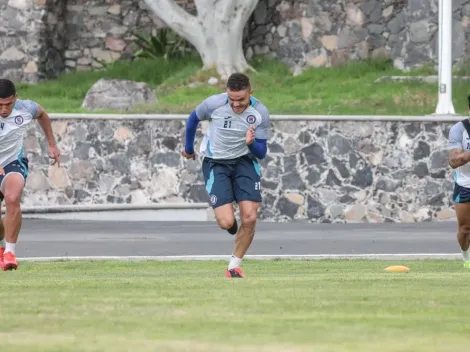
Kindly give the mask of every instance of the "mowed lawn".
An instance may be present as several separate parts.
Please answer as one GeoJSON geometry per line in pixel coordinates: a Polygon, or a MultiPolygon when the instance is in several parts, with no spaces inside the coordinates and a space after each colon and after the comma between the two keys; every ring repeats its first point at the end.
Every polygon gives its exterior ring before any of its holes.
{"type": "MultiPolygon", "coordinates": [[[[422,115],[434,113],[437,105],[438,84],[413,81],[397,82],[377,82],[378,78],[400,75],[412,76],[421,75],[438,75],[433,67],[425,67],[406,72],[395,69],[390,61],[352,61],[342,67],[330,68],[311,68],[294,77],[286,65],[274,60],[255,58],[250,61],[257,73],[249,73],[256,96],[269,108],[271,114],[348,115],[422,115]]],[[[168,62],[159,59],[151,60],[139,60],[132,63],[120,60],[104,69],[91,72],[74,72],[62,75],[58,79],[42,82],[36,85],[19,84],[19,98],[36,100],[50,113],[84,113],[89,111],[80,107],[87,92],[99,78],[135,80],[148,83],[150,87],[156,91],[157,101],[146,105],[138,105],[129,111],[119,113],[174,113],[189,114],[205,97],[225,91],[225,84],[221,82],[212,86],[207,83],[209,78],[217,75],[213,72],[201,70],[202,64],[199,58],[190,56],[185,58],[168,62]]],[[[463,81],[456,79],[453,83],[453,99],[456,111],[461,114],[467,114],[467,95],[470,90],[470,81],[463,81]]],[[[470,64],[454,69],[456,76],[466,76],[470,70],[470,64]]],[[[112,113],[112,110],[98,110],[97,112],[112,113]]]]}
{"type": "Polygon", "coordinates": [[[468,349],[470,337],[468,294],[470,287],[469,272],[464,269],[460,261],[420,261],[400,262],[345,260],[326,260],[322,261],[245,261],[244,268],[247,276],[245,280],[223,278],[226,262],[52,262],[22,262],[18,272],[0,272],[2,295],[0,311],[2,326],[0,334],[2,351],[253,351],[463,351],[468,349]],[[385,273],[382,269],[391,264],[407,265],[412,270],[408,273],[385,273]]]}

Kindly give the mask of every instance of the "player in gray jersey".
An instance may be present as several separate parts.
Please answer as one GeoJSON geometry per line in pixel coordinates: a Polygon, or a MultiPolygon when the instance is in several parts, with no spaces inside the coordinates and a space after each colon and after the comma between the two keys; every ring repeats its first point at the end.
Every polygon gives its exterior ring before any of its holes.
{"type": "Polygon", "coordinates": [[[19,100],[14,83],[7,79],[0,79],[0,206],[4,199],[6,207],[6,215],[4,221],[0,221],[0,267],[5,271],[19,268],[15,253],[15,248],[22,222],[22,217],[20,203],[28,172],[28,161],[24,149],[24,134],[32,120],[37,120],[46,135],[49,147],[49,155],[60,167],[60,154],[55,142],[49,117],[42,107],[32,100],[19,100]]]}
{"type": "Polygon", "coordinates": [[[252,96],[252,91],[249,79],[245,74],[235,73],[228,78],[226,93],[219,94],[209,97],[199,104],[189,117],[186,126],[185,150],[181,153],[187,158],[195,158],[194,143],[196,131],[199,121],[204,120],[209,121],[208,128],[203,138],[200,148],[200,153],[203,158],[203,171],[206,187],[219,227],[226,230],[231,234],[236,234],[234,250],[225,275],[229,277],[243,278],[244,274],[240,266],[244,256],[250,246],[254,236],[258,210],[261,203],[261,185],[260,180],[261,174],[258,159],[263,159],[267,152],[267,142],[270,120],[267,108],[259,101],[252,96]],[[238,203],[241,220],[241,225],[239,229],[234,214],[233,202],[238,203]]]}
{"type": "MultiPolygon", "coordinates": [[[[454,185],[453,200],[455,203],[455,208],[458,224],[458,229],[457,238],[460,246],[465,268],[470,268],[470,255],[469,251],[470,239],[470,148],[470,121],[468,118],[453,125],[449,131],[448,154],[449,164],[454,170],[454,185]]],[[[468,105],[470,114],[470,96],[468,96],[468,105]]]]}

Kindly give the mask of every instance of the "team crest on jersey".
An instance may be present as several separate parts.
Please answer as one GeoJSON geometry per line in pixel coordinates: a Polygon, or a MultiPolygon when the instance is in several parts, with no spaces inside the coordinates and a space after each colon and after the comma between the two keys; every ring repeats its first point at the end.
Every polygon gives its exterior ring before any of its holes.
{"type": "Polygon", "coordinates": [[[254,124],[256,120],[256,117],[252,115],[248,115],[246,119],[246,121],[250,124],[254,124]]]}
{"type": "Polygon", "coordinates": [[[17,125],[21,125],[24,121],[23,117],[21,116],[16,116],[14,120],[17,125]]]}
{"type": "Polygon", "coordinates": [[[211,204],[215,205],[217,201],[217,197],[215,195],[211,195],[210,198],[210,200],[211,204]]]}

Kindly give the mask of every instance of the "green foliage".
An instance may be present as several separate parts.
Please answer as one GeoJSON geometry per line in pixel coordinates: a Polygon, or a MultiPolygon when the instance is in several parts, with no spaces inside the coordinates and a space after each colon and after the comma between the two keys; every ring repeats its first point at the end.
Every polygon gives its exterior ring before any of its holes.
{"type": "Polygon", "coordinates": [[[164,59],[160,57],[156,59],[135,59],[133,63],[124,60],[120,60],[107,64],[105,68],[99,70],[87,71],[75,71],[63,74],[54,80],[42,81],[37,84],[27,84],[21,83],[17,85],[18,92],[22,99],[32,99],[38,101],[42,105],[50,112],[88,112],[80,107],[87,92],[95,82],[102,78],[111,79],[124,79],[147,83],[153,88],[157,87],[168,80],[190,76],[200,68],[201,62],[199,58],[192,55],[187,55],[183,58],[174,60],[165,64],[164,59]]]}
{"type": "Polygon", "coordinates": [[[139,48],[133,55],[132,59],[141,58],[152,59],[163,58],[166,63],[171,59],[183,57],[186,53],[189,46],[188,42],[184,38],[180,37],[177,33],[168,28],[163,28],[158,30],[157,34],[149,36],[148,37],[138,33],[133,33],[136,38],[135,43],[139,48]]]}
{"type": "MultiPolygon", "coordinates": [[[[391,115],[422,115],[434,113],[437,103],[438,89],[437,84],[415,81],[377,82],[382,76],[410,76],[436,74],[433,66],[424,67],[406,72],[396,69],[389,60],[351,61],[342,67],[332,68],[308,68],[301,75],[293,77],[287,66],[279,61],[256,57],[249,62],[258,72],[248,72],[251,79],[255,94],[269,109],[272,114],[291,114],[372,115],[376,114],[391,115]]],[[[19,84],[20,97],[39,101],[50,112],[86,112],[80,106],[89,88],[100,78],[126,79],[147,83],[157,91],[158,102],[144,106],[137,107],[131,112],[140,113],[188,113],[207,96],[224,91],[224,81],[214,85],[207,84],[208,79],[217,73],[211,71],[201,70],[202,63],[199,55],[193,52],[167,62],[163,56],[155,59],[135,58],[134,62],[117,61],[98,71],[74,72],[63,74],[59,78],[34,85],[19,84]]],[[[453,100],[456,111],[460,114],[467,114],[467,95],[470,90],[470,81],[455,79],[453,83],[453,100]]],[[[465,68],[461,68],[460,74],[465,73],[465,68]]]]}

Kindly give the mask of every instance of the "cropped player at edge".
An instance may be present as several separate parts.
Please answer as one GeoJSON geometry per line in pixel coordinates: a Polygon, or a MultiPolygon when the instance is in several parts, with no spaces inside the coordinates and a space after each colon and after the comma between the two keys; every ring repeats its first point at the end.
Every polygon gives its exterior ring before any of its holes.
{"type": "MultiPolygon", "coordinates": [[[[449,165],[454,169],[454,180],[455,182],[453,196],[458,225],[457,239],[461,249],[462,258],[465,268],[470,268],[470,255],[469,251],[470,239],[470,166],[468,163],[470,160],[470,120],[467,118],[451,126],[449,133],[448,153],[449,165]]],[[[468,97],[468,109],[470,114],[470,94],[468,97]]]]}
{"type": "Polygon", "coordinates": [[[49,116],[40,105],[32,100],[19,100],[14,83],[7,79],[0,79],[0,205],[4,199],[6,207],[6,215],[3,223],[0,218],[0,266],[4,271],[18,269],[18,264],[15,253],[15,249],[22,222],[22,217],[20,203],[28,172],[28,160],[24,153],[24,134],[30,123],[34,120],[38,122],[45,134],[48,144],[49,157],[60,166],[60,153],[55,142],[49,116]]]}
{"type": "Polygon", "coordinates": [[[258,210],[261,203],[260,176],[260,167],[257,160],[265,158],[267,151],[267,142],[270,120],[267,108],[258,100],[252,96],[252,90],[249,79],[246,75],[239,73],[234,73],[227,79],[226,93],[210,96],[198,105],[187,119],[185,149],[181,154],[188,159],[195,159],[194,142],[196,131],[199,121],[208,119],[209,125],[201,144],[200,153],[203,157],[202,169],[208,194],[218,225],[232,235],[236,234],[235,245],[225,276],[233,278],[245,278],[240,266],[244,256],[250,246],[254,236],[258,210]],[[235,218],[233,202],[238,204],[240,212],[241,224],[239,229],[235,218]]]}

